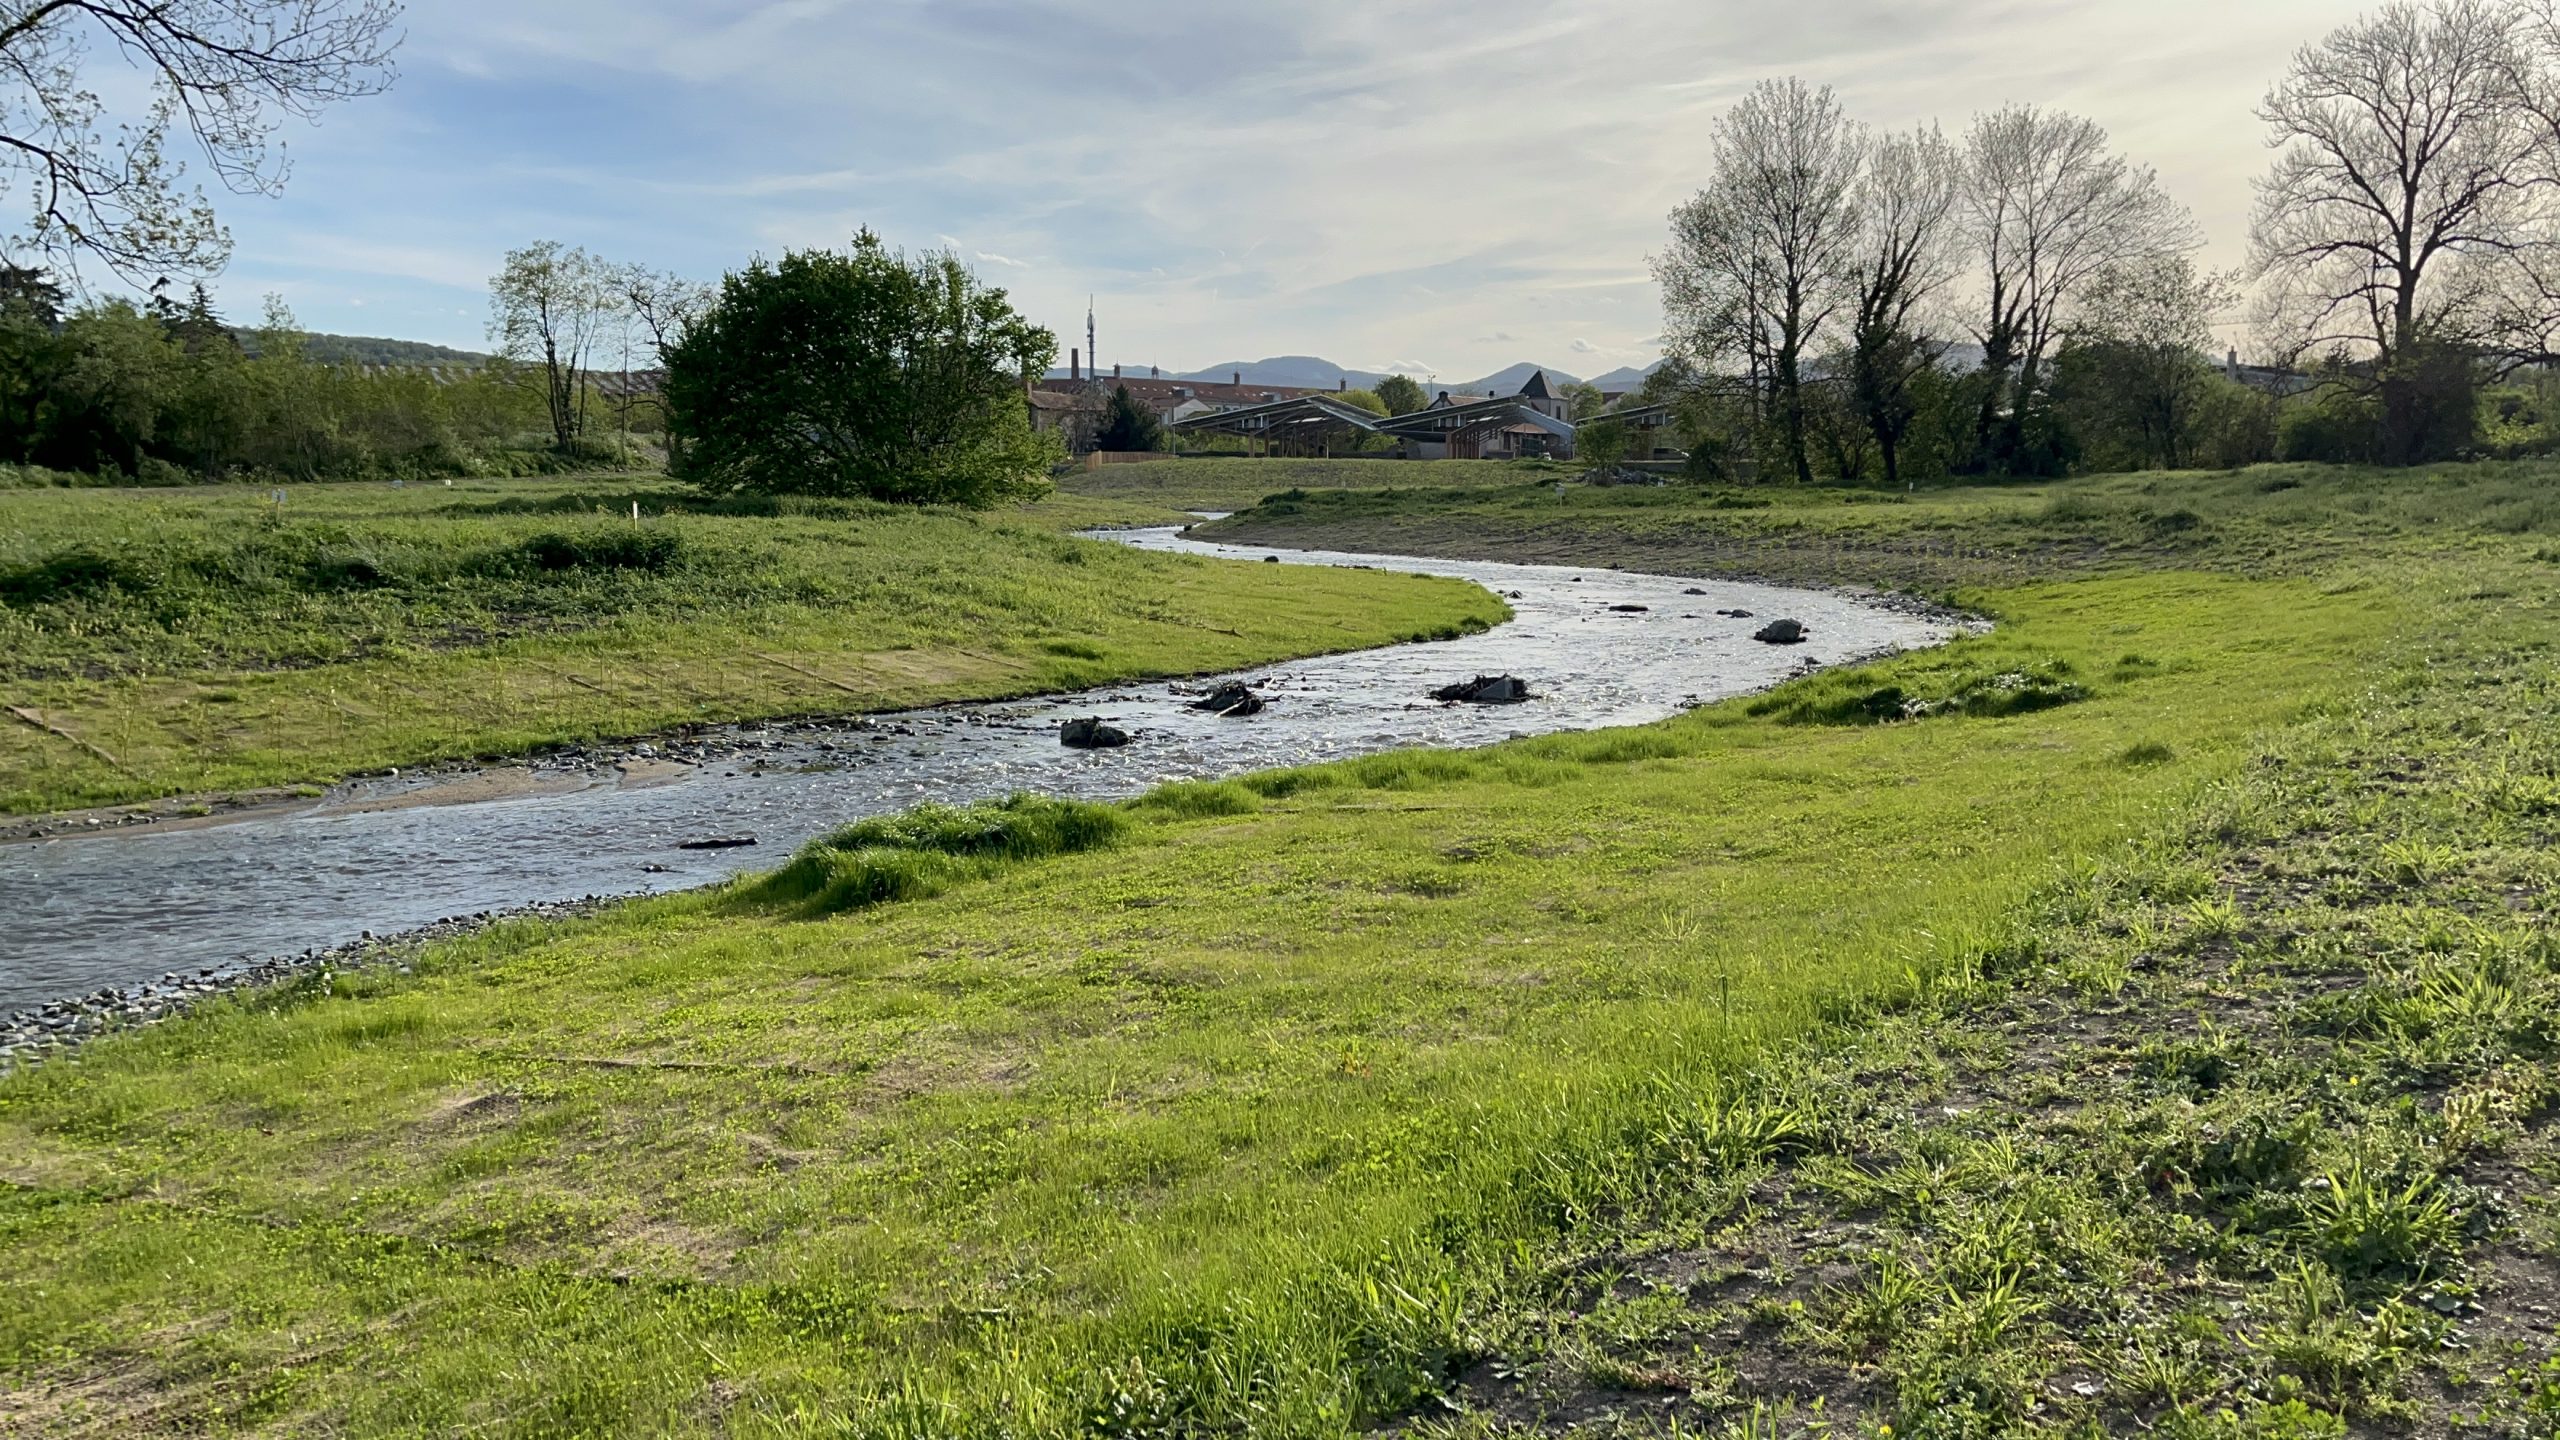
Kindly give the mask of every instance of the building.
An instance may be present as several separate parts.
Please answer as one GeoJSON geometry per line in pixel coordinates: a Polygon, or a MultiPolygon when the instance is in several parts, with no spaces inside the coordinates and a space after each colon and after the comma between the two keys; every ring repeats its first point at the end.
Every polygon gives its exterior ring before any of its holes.
{"type": "Polygon", "coordinates": [[[1263,403],[1190,415],[1172,424],[1177,433],[1234,435],[1261,446],[1265,454],[1322,456],[1364,445],[1366,436],[1382,436],[1396,442],[1397,454],[1406,459],[1506,459],[1534,455],[1573,456],[1575,432],[1564,401],[1553,393],[1542,372],[1534,375],[1516,396],[1491,398],[1440,393],[1425,410],[1386,418],[1318,391],[1274,398],[1263,403]]]}

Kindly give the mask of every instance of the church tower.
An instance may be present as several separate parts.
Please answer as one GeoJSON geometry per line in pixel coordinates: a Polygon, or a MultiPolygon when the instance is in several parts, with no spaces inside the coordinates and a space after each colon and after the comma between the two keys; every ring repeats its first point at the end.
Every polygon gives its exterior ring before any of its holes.
{"type": "Polygon", "coordinates": [[[1090,363],[1090,373],[1095,384],[1099,385],[1101,370],[1096,334],[1096,325],[1093,298],[1089,293],[1086,355],[1090,363]]]}

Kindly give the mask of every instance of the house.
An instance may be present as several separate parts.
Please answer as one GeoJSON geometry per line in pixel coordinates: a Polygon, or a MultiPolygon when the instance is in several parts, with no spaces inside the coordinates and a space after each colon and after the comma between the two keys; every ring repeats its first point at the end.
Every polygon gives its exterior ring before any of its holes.
{"type": "Polygon", "coordinates": [[[1107,399],[1089,388],[1073,390],[1034,388],[1025,392],[1031,424],[1036,433],[1059,435],[1070,454],[1082,454],[1091,451],[1106,419],[1107,399]]]}
{"type": "Polygon", "coordinates": [[[1383,417],[1318,391],[1233,409],[1192,414],[1174,423],[1177,432],[1231,434],[1259,444],[1265,454],[1326,455],[1375,435],[1396,441],[1399,455],[1408,459],[1505,459],[1531,455],[1573,455],[1575,427],[1565,416],[1565,404],[1537,373],[1517,396],[1492,398],[1441,393],[1423,410],[1396,417],[1383,417]]]}

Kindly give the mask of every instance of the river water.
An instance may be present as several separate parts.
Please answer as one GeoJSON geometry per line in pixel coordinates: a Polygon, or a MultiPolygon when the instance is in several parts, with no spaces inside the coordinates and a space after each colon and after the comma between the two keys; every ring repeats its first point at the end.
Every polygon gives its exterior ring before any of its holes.
{"type": "Polygon", "coordinates": [[[182,970],[224,972],[255,960],[544,901],[689,888],[780,863],[796,845],[855,819],[931,801],[960,804],[1024,790],[1095,799],[1132,796],[1164,781],[1215,777],[1410,747],[1470,747],[1528,734],[1650,723],[1697,703],[1769,687],[1811,663],[1828,664],[1944,641],[1953,625],[1851,598],[1755,585],[1587,569],[1213,546],[1166,528],[1111,536],[1148,549],[1412,571],[1467,579],[1510,597],[1514,621],[1463,640],[1395,646],[1238,672],[1270,698],[1261,715],[1227,720],[1185,708],[1209,682],[1125,684],[1067,696],[883,715],[835,726],[734,726],[704,764],[669,763],[683,748],[539,772],[540,791],[446,804],[437,797],[475,793],[438,782],[358,782],[298,809],[257,811],[222,822],[0,843],[0,1012],[182,970]],[[1539,697],[1521,706],[1442,706],[1427,692],[1481,673],[1522,675],[1539,697]],[[1068,751],[1056,739],[1062,719],[1097,715],[1132,733],[1134,744],[1116,751],[1068,751]],[[1803,620],[1812,638],[1794,648],[1758,644],[1751,633],[1779,615],[1803,620]],[[749,836],[755,848],[707,851],[680,848],[686,840],[749,836]]]}

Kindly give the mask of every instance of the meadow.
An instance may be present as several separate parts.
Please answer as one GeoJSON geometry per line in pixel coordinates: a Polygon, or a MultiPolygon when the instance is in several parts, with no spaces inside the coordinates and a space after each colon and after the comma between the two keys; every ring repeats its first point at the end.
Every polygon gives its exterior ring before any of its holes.
{"type": "Polygon", "coordinates": [[[1141,676],[1195,673],[1482,626],[1507,613],[1473,587],[1351,570],[1281,577],[1260,568],[1133,552],[1061,533],[1078,526],[1180,519],[1158,508],[1077,496],[987,515],[840,502],[705,506],[667,483],[602,476],[580,480],[95,490],[0,492],[0,814],[15,814],[326,783],[349,774],[492,756],[717,722],[876,710],[1067,689],[1141,676]]]}
{"type": "Polygon", "coordinates": [[[1750,572],[1830,543],[1840,581],[1976,575],[1930,588],[1999,620],[1994,633],[1638,728],[1264,774],[1103,807],[1042,802],[857,825],[766,877],[557,925],[519,924],[226,1005],[0,1081],[0,1245],[21,1297],[0,1320],[0,1376],[36,1433],[971,1435],[2083,1434],[2127,1416],[2169,1435],[2309,1437],[2477,1411],[2524,1435],[2560,1407],[2560,1374],[2524,1308],[2554,1264],[2544,1053],[2560,1017],[2546,915],[2560,751],[2548,732],[2556,573],[2532,507],[2547,471],[2484,467],[2431,477],[2335,472],[2143,477],[1918,496],[1529,489],[1281,501],[1230,524],[1261,539],[1528,548],[1750,572]],[[1755,525],[1802,540],[1728,552],[1755,525]]]}

